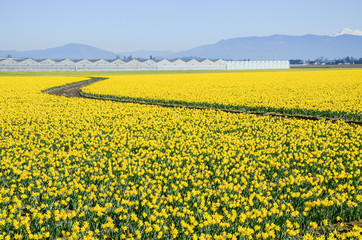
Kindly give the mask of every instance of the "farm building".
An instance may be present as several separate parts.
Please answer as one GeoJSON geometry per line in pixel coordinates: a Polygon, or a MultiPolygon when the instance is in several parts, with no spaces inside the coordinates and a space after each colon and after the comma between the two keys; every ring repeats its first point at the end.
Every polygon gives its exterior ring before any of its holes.
{"type": "Polygon", "coordinates": [[[118,60],[108,61],[103,59],[91,60],[84,59],[82,60],[74,60],[66,59],[58,60],[46,59],[42,60],[24,59],[8,59],[0,59],[0,71],[6,72],[47,71],[131,71],[154,70],[234,70],[257,69],[285,69],[290,68],[289,61],[225,61],[220,59],[214,61],[208,59],[201,61],[194,59],[187,61],[181,59],[177,59],[172,61],[166,59],[158,60],[139,60],[133,59],[124,61],[117,59],[118,60]]]}

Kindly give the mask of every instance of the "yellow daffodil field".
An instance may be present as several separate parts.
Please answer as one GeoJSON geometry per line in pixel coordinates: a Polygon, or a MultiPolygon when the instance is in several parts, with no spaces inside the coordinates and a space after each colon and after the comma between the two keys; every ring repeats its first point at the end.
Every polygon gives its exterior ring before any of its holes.
{"type": "Polygon", "coordinates": [[[129,100],[167,103],[194,106],[204,106],[212,108],[235,109],[249,111],[262,111],[289,114],[297,114],[357,120],[362,121],[362,70],[356,70],[315,71],[263,72],[219,73],[155,75],[109,76],[109,80],[85,87],[82,91],[89,95],[97,95],[114,97],[129,100]]]}
{"type": "MultiPolygon", "coordinates": [[[[45,89],[85,80],[87,77],[41,76],[0,76],[0,239],[361,239],[362,228],[360,223],[362,216],[362,125],[322,120],[315,121],[255,115],[243,113],[234,114],[212,109],[203,110],[182,108],[172,108],[80,98],[69,98],[43,93],[45,89]]],[[[362,70],[340,71],[177,74],[121,76],[108,76],[109,79],[85,87],[83,91],[98,95],[109,95],[133,98],[256,108],[314,113],[321,115],[328,112],[333,116],[349,119],[361,119],[362,70]]]]}

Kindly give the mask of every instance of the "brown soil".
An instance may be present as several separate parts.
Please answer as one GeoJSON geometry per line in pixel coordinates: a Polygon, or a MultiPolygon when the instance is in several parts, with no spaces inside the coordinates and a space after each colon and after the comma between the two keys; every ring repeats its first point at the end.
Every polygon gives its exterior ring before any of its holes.
{"type": "MultiPolygon", "coordinates": [[[[344,226],[342,228],[341,223],[336,223],[329,226],[331,232],[332,231],[337,230],[338,233],[346,233],[352,231],[353,227],[355,226],[362,227],[362,219],[359,219],[359,220],[347,222],[343,222],[343,223],[344,226]]],[[[318,227],[316,230],[317,235],[319,235],[319,236],[328,232],[326,228],[327,227],[318,227]]]]}
{"type": "Polygon", "coordinates": [[[354,226],[362,227],[362,219],[360,219],[358,220],[344,223],[344,226],[342,227],[341,228],[340,224],[335,224],[336,227],[337,225],[338,232],[343,233],[351,231],[354,226]]]}
{"type": "Polygon", "coordinates": [[[79,92],[81,88],[89,85],[99,81],[105,80],[107,78],[97,78],[93,77],[89,80],[80,82],[67,85],[57,88],[46,91],[46,93],[60,96],[73,97],[83,98],[82,97],[79,92]]]}

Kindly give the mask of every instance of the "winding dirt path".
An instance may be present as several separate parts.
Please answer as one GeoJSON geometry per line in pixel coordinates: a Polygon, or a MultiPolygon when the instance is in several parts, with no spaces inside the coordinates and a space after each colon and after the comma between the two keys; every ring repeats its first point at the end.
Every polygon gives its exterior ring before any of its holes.
{"type": "MultiPolygon", "coordinates": [[[[211,109],[207,107],[195,106],[190,106],[174,104],[158,103],[154,103],[143,101],[138,101],[119,99],[103,97],[97,97],[88,95],[80,91],[81,88],[89,85],[99,81],[106,80],[107,78],[96,77],[92,77],[88,80],[74,83],[48,90],[44,91],[45,93],[61,96],[70,97],[87,98],[99,100],[105,100],[119,102],[128,103],[132,103],[148,105],[155,105],[165,107],[169,107],[173,108],[178,107],[182,107],[192,109],[200,109],[204,110],[211,109]]],[[[286,118],[291,118],[309,120],[319,120],[323,119],[334,122],[341,120],[342,119],[327,118],[325,117],[309,116],[297,114],[293,115],[271,112],[247,111],[238,110],[222,109],[216,109],[217,110],[230,113],[242,113],[253,114],[259,116],[268,116],[286,118]]],[[[347,123],[362,126],[362,122],[358,121],[348,120],[343,120],[347,123]]]]}
{"type": "Polygon", "coordinates": [[[106,79],[108,78],[101,78],[93,77],[88,80],[80,82],[78,82],[62,86],[48,90],[45,91],[46,93],[54,95],[69,97],[73,97],[84,98],[81,94],[80,96],[80,89],[83,87],[87,86],[96,82],[101,81],[106,79]]]}

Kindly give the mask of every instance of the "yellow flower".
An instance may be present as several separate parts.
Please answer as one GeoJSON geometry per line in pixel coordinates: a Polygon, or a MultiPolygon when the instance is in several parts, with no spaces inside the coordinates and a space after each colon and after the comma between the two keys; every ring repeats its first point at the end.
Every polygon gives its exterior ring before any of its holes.
{"type": "MultiPolygon", "coordinates": [[[[166,238],[234,239],[245,238],[282,239],[287,234],[292,238],[316,239],[318,224],[329,226],[327,219],[317,224],[313,219],[322,219],[332,211],[338,215],[342,205],[344,217],[351,219],[362,200],[362,188],[359,184],[362,128],[342,121],[310,120],[226,113],[221,111],[140,105],[53,96],[40,92],[45,89],[83,80],[83,77],[26,76],[16,77],[0,76],[0,156],[1,162],[0,185],[0,238],[42,238],[91,239],[118,236],[125,239],[166,238]]],[[[343,118],[361,119],[361,88],[362,70],[336,70],[332,71],[240,72],[220,73],[111,76],[109,80],[91,85],[83,90],[99,94],[108,94],[151,101],[164,101],[209,107],[265,111],[279,111],[289,113],[319,114],[343,118]]],[[[328,237],[338,239],[358,237],[361,229],[357,227],[345,233],[330,232],[328,237]]],[[[342,219],[336,218],[343,227],[342,219]]]]}
{"type": "Polygon", "coordinates": [[[327,226],[328,224],[328,220],[325,219],[322,221],[324,226],[327,226]]]}
{"type": "Polygon", "coordinates": [[[315,222],[310,222],[310,226],[314,229],[316,229],[318,226],[319,225],[315,222]]]}

